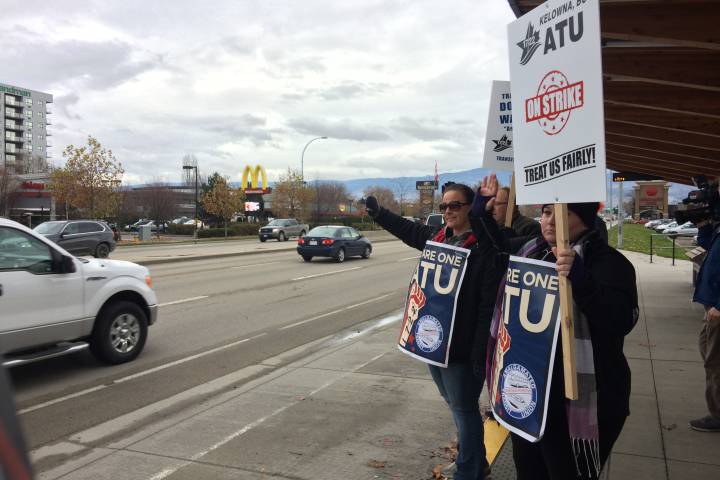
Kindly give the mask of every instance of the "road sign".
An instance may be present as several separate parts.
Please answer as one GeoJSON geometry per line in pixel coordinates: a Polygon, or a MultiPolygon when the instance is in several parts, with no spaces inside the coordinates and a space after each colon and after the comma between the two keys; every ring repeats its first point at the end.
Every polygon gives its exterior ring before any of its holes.
{"type": "Polygon", "coordinates": [[[416,181],[416,190],[437,190],[438,186],[437,182],[430,180],[426,181],[416,181]]]}

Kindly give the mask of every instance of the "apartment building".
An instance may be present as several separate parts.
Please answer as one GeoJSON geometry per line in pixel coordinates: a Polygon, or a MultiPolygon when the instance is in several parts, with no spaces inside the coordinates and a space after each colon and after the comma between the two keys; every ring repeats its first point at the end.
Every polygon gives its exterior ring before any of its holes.
{"type": "Polygon", "coordinates": [[[52,101],[52,95],[45,93],[0,83],[0,113],[2,117],[0,124],[0,137],[2,141],[0,153],[0,166],[5,168],[12,174],[35,174],[47,172],[49,154],[48,149],[51,145],[48,127],[51,123],[49,116],[51,112],[49,105],[52,101]]]}

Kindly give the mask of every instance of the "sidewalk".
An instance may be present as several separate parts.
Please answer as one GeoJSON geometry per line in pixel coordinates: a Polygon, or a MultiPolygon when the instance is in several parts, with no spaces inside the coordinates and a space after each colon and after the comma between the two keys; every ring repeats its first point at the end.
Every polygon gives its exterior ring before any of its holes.
{"type": "MultiPolygon", "coordinates": [[[[395,343],[400,315],[370,322],[347,333],[320,340],[238,371],[182,394],[74,435],[67,444],[82,454],[64,465],[41,473],[38,479],[148,480],[243,479],[348,480],[384,479],[433,480],[432,468],[448,462],[447,448],[455,435],[451,418],[424,365],[398,352],[395,343]]],[[[696,346],[702,310],[691,302],[691,263],[680,260],[674,268],[668,259],[656,259],[652,265],[646,255],[626,252],[637,269],[642,314],[638,324],[627,338],[625,349],[632,371],[631,415],[612,455],[607,479],[672,480],[720,478],[720,435],[690,431],[687,421],[707,413],[704,401],[704,372],[696,346]]],[[[493,480],[514,479],[509,441],[505,443],[494,469],[493,480]]],[[[502,438],[496,434],[488,443],[501,444],[502,438]]],[[[42,451],[34,455],[42,466],[42,451]]]]}
{"type": "Polygon", "coordinates": [[[698,348],[698,334],[702,325],[703,310],[699,305],[691,303],[693,288],[691,284],[692,264],[688,261],[676,261],[676,266],[671,266],[671,259],[654,257],[652,265],[646,255],[630,252],[623,252],[635,265],[638,276],[641,316],[637,326],[626,339],[625,350],[632,372],[631,415],[616,445],[611,459],[610,478],[639,480],[654,479],[682,480],[689,479],[720,478],[720,434],[695,432],[688,427],[688,421],[708,414],[704,398],[705,374],[698,348]]]}

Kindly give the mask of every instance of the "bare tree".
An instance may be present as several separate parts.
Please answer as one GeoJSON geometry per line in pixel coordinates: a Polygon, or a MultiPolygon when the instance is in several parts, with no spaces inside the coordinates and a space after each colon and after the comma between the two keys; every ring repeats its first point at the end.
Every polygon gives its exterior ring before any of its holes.
{"type": "Polygon", "coordinates": [[[155,182],[150,184],[145,188],[141,192],[142,205],[144,206],[145,215],[154,221],[157,227],[157,234],[159,237],[160,231],[160,226],[173,218],[177,212],[178,204],[178,195],[167,184],[159,182],[155,182]]]}
{"type": "Polygon", "coordinates": [[[288,169],[287,175],[282,175],[274,186],[273,191],[272,209],[274,214],[280,217],[298,218],[305,219],[309,217],[309,214],[312,209],[315,193],[314,189],[304,186],[300,172],[288,169]]]}
{"type": "Polygon", "coordinates": [[[319,207],[319,212],[324,215],[335,214],[339,212],[339,205],[346,204],[349,197],[349,194],[345,185],[340,182],[335,182],[327,181],[325,182],[317,182],[315,188],[317,197],[316,202],[319,207]]]}
{"type": "Polygon", "coordinates": [[[416,196],[413,183],[409,180],[405,178],[394,179],[393,182],[395,186],[394,190],[398,199],[400,212],[401,215],[406,215],[406,205],[411,197],[412,196],[416,196]]]}
{"type": "Polygon", "coordinates": [[[372,196],[376,197],[381,206],[387,209],[395,212],[399,212],[399,205],[392,190],[386,187],[378,186],[369,186],[364,191],[364,197],[372,196]]]}
{"type": "Polygon", "coordinates": [[[16,176],[11,174],[9,170],[4,167],[0,167],[0,216],[8,216],[9,212],[13,205],[15,200],[15,194],[18,189],[20,184],[16,176]]]}

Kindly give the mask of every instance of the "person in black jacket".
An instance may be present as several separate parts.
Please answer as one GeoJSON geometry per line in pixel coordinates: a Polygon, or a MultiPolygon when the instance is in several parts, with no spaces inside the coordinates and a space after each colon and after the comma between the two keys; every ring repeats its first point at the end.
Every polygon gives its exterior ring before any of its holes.
{"type": "Polygon", "coordinates": [[[577,203],[568,205],[569,236],[572,249],[558,252],[556,245],[555,219],[552,205],[544,205],[541,218],[542,239],[533,240],[521,249],[527,257],[556,263],[559,275],[567,276],[571,281],[575,315],[576,341],[576,356],[578,363],[579,404],[565,399],[562,351],[562,342],[558,341],[549,399],[545,434],[538,443],[532,443],[512,434],[513,452],[518,480],[559,480],[597,478],[629,414],[630,370],[623,352],[624,337],[631,331],[637,321],[638,307],[634,267],[625,257],[601,239],[594,227],[598,203],[577,203]],[[578,341],[577,328],[588,328],[590,343],[578,341]],[[587,358],[585,368],[579,368],[583,358],[587,358]]]}
{"type": "MultiPolygon", "coordinates": [[[[435,229],[409,221],[379,206],[375,197],[367,197],[366,204],[367,212],[378,224],[410,246],[422,251],[427,241],[432,240],[470,249],[467,268],[459,291],[454,326],[451,339],[448,368],[429,366],[430,372],[442,396],[450,407],[458,432],[458,452],[454,480],[477,480],[485,478],[488,466],[485,453],[483,420],[479,409],[479,397],[484,380],[484,366],[490,323],[498,286],[505,269],[499,243],[499,232],[493,218],[483,207],[473,209],[474,193],[470,187],[460,184],[452,184],[445,189],[440,207],[444,215],[445,228],[436,233],[435,229]],[[471,215],[471,210],[477,211],[478,215],[471,215]]],[[[480,190],[481,195],[491,197],[497,192],[497,181],[493,176],[492,181],[486,182],[480,190]]]]}

